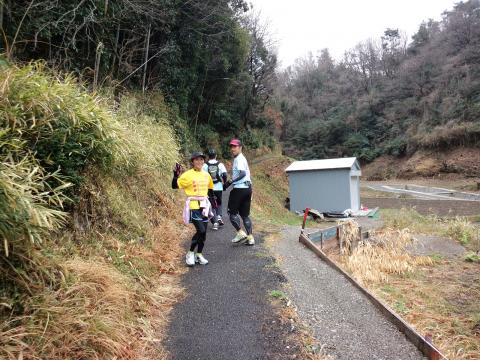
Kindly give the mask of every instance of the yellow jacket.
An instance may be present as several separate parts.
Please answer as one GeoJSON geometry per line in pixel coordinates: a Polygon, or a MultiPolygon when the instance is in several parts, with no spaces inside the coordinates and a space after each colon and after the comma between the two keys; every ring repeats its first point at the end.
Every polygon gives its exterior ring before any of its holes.
{"type": "MultiPolygon", "coordinates": [[[[204,171],[198,171],[194,169],[190,169],[184,173],[178,178],[177,183],[179,188],[184,189],[185,194],[188,196],[199,196],[208,197],[208,189],[213,189],[213,182],[210,174],[204,171]]],[[[199,201],[190,201],[190,209],[194,210],[200,208],[198,202],[199,201]]]]}

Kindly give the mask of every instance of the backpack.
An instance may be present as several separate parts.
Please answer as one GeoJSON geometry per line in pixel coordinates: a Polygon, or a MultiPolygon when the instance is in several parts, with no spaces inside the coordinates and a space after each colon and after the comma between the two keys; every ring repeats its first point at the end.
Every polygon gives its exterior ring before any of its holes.
{"type": "Polygon", "coordinates": [[[220,174],[219,163],[218,160],[215,164],[207,163],[208,167],[208,172],[212,178],[213,182],[213,183],[217,183],[221,181],[220,174]]]}

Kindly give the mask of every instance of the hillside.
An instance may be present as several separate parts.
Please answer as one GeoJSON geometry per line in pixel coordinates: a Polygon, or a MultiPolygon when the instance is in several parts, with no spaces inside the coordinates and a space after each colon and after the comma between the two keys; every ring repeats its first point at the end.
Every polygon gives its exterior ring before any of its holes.
{"type": "Polygon", "coordinates": [[[399,158],[391,155],[382,155],[363,167],[363,174],[366,180],[382,180],[395,178],[404,179],[409,179],[423,177],[431,177],[457,179],[462,178],[480,178],[480,167],[479,163],[480,155],[480,148],[476,147],[459,147],[443,151],[423,150],[419,150],[412,155],[399,158]]]}
{"type": "Polygon", "coordinates": [[[61,78],[40,63],[23,67],[9,66],[0,72],[0,234],[3,240],[0,252],[0,357],[8,359],[125,358],[158,358],[163,350],[157,345],[169,310],[181,293],[177,277],[183,270],[176,265],[182,250],[180,244],[186,230],[180,223],[180,210],[169,187],[171,164],[179,159],[178,142],[169,124],[168,114],[153,116],[142,107],[141,97],[134,94],[125,95],[114,110],[110,99],[89,93],[71,77],[61,78]]]}
{"type": "MultiPolygon", "coordinates": [[[[276,107],[283,115],[282,138],[286,155],[306,159],[350,156],[357,156],[362,162],[370,162],[382,155],[402,158],[408,157],[413,162],[429,153],[447,152],[454,148],[478,148],[480,136],[480,18],[478,0],[458,2],[453,8],[444,12],[441,21],[425,20],[410,40],[398,29],[387,29],[381,37],[367,40],[346,51],[341,61],[334,61],[326,48],[318,56],[311,55],[299,60],[280,75],[280,84],[276,97],[276,107]]],[[[442,171],[435,164],[429,172],[442,171]]],[[[412,176],[409,171],[403,176],[412,176]]]]}

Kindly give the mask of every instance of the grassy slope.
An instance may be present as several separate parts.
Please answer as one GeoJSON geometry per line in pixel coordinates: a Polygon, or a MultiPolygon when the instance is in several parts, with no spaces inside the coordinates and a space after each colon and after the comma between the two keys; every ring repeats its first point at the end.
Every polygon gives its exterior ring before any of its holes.
{"type": "MultiPolygon", "coordinates": [[[[178,265],[181,251],[180,243],[186,231],[180,220],[180,206],[169,187],[171,165],[178,157],[178,145],[166,118],[161,115],[154,117],[146,116],[137,97],[130,95],[123,98],[119,109],[114,112],[104,99],[92,105],[109,125],[114,143],[110,150],[112,158],[109,166],[104,168],[93,163],[83,170],[81,186],[72,193],[78,200],[67,216],[67,226],[60,231],[50,231],[41,244],[37,242],[23,250],[15,243],[9,244],[10,254],[0,253],[2,269],[0,299],[0,357],[8,359],[26,358],[33,359],[104,358],[146,359],[167,357],[161,347],[162,332],[169,310],[181,296],[182,290],[178,282],[178,276],[183,270],[178,265]]],[[[50,121],[55,125],[63,115],[74,118],[78,112],[77,124],[92,115],[80,107],[61,107],[73,99],[61,98],[70,94],[84,98],[90,97],[82,90],[73,90],[77,85],[70,83],[65,91],[53,92],[62,89],[61,80],[40,74],[40,82],[33,83],[32,87],[47,86],[42,92],[59,102],[59,109],[46,96],[38,108],[34,107],[35,98],[26,106],[15,107],[12,116],[24,110],[28,121],[28,110],[35,109],[37,121],[50,121]],[[52,113],[61,111],[58,116],[51,117],[49,108],[52,103],[52,113]]],[[[11,106],[14,94],[10,76],[3,79],[2,96],[11,102],[2,105],[11,106]]],[[[37,69],[22,81],[22,92],[31,76],[37,69]]],[[[22,95],[14,99],[21,102],[26,97],[22,95]]]]}

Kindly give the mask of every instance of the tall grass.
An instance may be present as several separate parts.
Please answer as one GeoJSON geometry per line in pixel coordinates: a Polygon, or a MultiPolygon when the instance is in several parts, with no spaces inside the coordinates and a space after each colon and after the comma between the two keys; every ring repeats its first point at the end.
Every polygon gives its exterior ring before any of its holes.
{"type": "Polygon", "coordinates": [[[433,215],[422,215],[413,209],[403,208],[399,210],[382,210],[382,216],[385,226],[397,229],[409,229],[411,232],[423,234],[432,234],[449,237],[466,247],[466,248],[475,252],[480,252],[480,228],[464,217],[447,218],[443,218],[433,215]]]}
{"type": "Polygon", "coordinates": [[[9,257],[11,252],[26,252],[34,245],[41,242],[43,237],[47,232],[60,228],[66,219],[66,213],[60,210],[66,198],[63,190],[71,185],[59,177],[57,173],[48,174],[31,158],[24,158],[15,163],[7,154],[0,163],[0,236],[3,241],[2,248],[4,256],[9,257]],[[52,179],[59,185],[54,188],[49,184],[52,179]]]}
{"type": "Polygon", "coordinates": [[[22,67],[11,66],[0,70],[0,165],[1,169],[0,182],[0,216],[1,221],[0,230],[4,243],[3,252],[7,257],[11,250],[20,252],[27,251],[31,245],[42,240],[42,235],[49,231],[59,229],[65,220],[64,205],[69,199],[66,192],[71,188],[71,183],[79,184],[82,171],[90,164],[107,164],[114,149],[114,123],[110,114],[101,107],[97,98],[90,96],[69,76],[61,79],[45,69],[42,63],[35,63],[22,67]]]}
{"type": "Polygon", "coordinates": [[[169,309],[182,292],[175,277],[182,271],[177,265],[184,228],[180,226],[180,215],[168,185],[171,166],[179,158],[176,137],[166,117],[143,112],[138,96],[124,96],[117,112],[108,106],[108,100],[89,93],[71,77],[58,75],[38,63],[20,67],[12,66],[1,69],[0,77],[0,358],[15,359],[117,358],[124,359],[166,357],[159,342],[169,309]]]}

